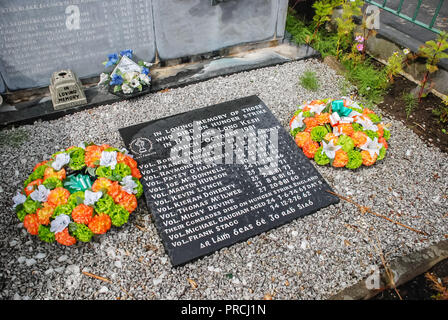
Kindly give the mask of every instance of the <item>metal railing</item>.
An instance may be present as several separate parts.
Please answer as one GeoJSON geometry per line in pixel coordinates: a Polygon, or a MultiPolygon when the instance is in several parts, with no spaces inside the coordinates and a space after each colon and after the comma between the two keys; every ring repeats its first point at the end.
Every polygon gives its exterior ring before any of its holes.
{"type": "Polygon", "coordinates": [[[397,9],[393,9],[386,6],[387,0],[383,0],[382,4],[372,0],[365,0],[365,2],[376,6],[399,17],[415,24],[426,29],[436,33],[440,34],[441,31],[434,27],[437,17],[442,6],[445,0],[440,0],[436,8],[433,16],[429,24],[427,24],[421,21],[417,20],[417,17],[423,0],[419,0],[412,16],[412,17],[405,14],[401,12],[404,0],[400,0],[399,5],[397,9]]]}

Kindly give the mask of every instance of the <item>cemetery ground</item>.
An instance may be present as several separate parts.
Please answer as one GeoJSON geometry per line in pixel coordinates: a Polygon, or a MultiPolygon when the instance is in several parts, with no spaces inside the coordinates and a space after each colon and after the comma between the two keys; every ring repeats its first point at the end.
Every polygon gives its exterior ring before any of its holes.
{"type": "MultiPolygon", "coordinates": [[[[346,201],[330,206],[319,211],[180,267],[172,268],[146,205],[142,202],[123,227],[115,229],[89,243],[79,243],[71,247],[44,243],[27,233],[11,209],[11,198],[35,165],[60,149],[86,141],[125,147],[118,133],[119,128],[251,95],[259,95],[286,129],[297,105],[306,100],[341,97],[343,78],[320,61],[312,59],[236,74],[83,111],[53,121],[39,121],[31,125],[1,130],[0,176],[1,206],[2,221],[0,225],[1,267],[0,281],[1,299],[325,299],[369,276],[373,265],[381,267],[383,257],[389,261],[423,249],[448,238],[448,155],[438,147],[447,140],[441,135],[428,143],[403,122],[403,118],[389,111],[390,99],[375,109],[390,126],[391,135],[387,158],[371,167],[362,167],[354,171],[318,166],[313,163],[335,192],[382,215],[411,227],[413,231],[371,214],[346,201]],[[317,91],[306,90],[299,83],[299,77],[308,69],[316,72],[320,87],[317,91]]],[[[411,118],[411,125],[418,120],[411,118]]]]}

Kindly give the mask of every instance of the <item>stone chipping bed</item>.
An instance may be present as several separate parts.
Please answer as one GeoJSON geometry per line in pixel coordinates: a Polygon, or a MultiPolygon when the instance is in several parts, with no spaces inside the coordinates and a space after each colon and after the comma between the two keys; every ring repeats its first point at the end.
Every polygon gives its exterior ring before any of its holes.
{"type": "Polygon", "coordinates": [[[29,235],[11,209],[13,196],[36,164],[60,149],[86,141],[125,147],[117,129],[127,126],[254,94],[262,99],[286,128],[297,105],[304,100],[340,97],[341,78],[325,65],[315,60],[295,62],[214,79],[185,87],[83,111],[52,121],[41,121],[14,129],[1,130],[0,175],[0,298],[7,299],[261,299],[267,294],[277,299],[325,299],[369,275],[371,265],[380,265],[381,261],[374,245],[380,246],[388,259],[414,252],[446,238],[448,231],[448,155],[442,153],[435,147],[428,146],[400,122],[384,116],[383,121],[391,124],[390,148],[385,159],[371,167],[354,170],[315,166],[336,192],[391,218],[428,233],[427,237],[366,213],[361,213],[354,205],[344,201],[232,246],[179,268],[172,268],[146,205],[141,203],[124,227],[114,228],[91,243],[79,243],[71,247],[43,243],[35,236],[29,235]],[[317,71],[321,86],[317,92],[307,91],[298,84],[299,76],[306,70],[317,71]],[[19,145],[8,143],[8,137],[15,134],[14,130],[25,130],[28,134],[27,140],[19,145]],[[82,272],[88,272],[111,280],[107,282],[87,276],[82,272]]]}

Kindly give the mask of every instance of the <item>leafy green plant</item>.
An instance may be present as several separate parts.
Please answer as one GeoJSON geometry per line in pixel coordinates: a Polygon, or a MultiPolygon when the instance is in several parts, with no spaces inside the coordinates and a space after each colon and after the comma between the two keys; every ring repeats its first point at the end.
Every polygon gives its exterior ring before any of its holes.
{"type": "Polygon", "coordinates": [[[422,80],[418,97],[420,102],[423,96],[424,90],[427,83],[429,79],[430,74],[438,70],[437,64],[439,63],[440,59],[448,58],[448,53],[443,52],[448,49],[448,32],[441,32],[437,37],[436,41],[431,40],[427,42],[419,48],[418,54],[423,57],[427,58],[426,67],[426,71],[422,80]]]}
{"type": "Polygon", "coordinates": [[[286,24],[286,29],[292,36],[294,41],[298,44],[303,44],[308,43],[311,35],[312,35],[312,31],[310,30],[308,26],[306,26],[304,22],[294,17],[294,11],[290,9],[290,13],[287,15],[286,24]]]}
{"type": "Polygon", "coordinates": [[[394,77],[398,74],[403,72],[403,63],[406,57],[406,55],[400,52],[396,51],[388,58],[386,69],[386,74],[390,83],[394,83],[394,77]]]}
{"type": "MultiPolygon", "coordinates": [[[[439,117],[439,122],[444,123],[448,123],[448,96],[446,96],[442,101],[445,106],[441,106],[436,109],[433,109],[432,112],[435,115],[439,117]]],[[[444,129],[441,130],[445,133],[444,129]]]]}
{"type": "Polygon", "coordinates": [[[313,35],[310,41],[310,44],[314,40],[320,26],[327,22],[331,20],[330,16],[332,15],[334,9],[342,4],[344,0],[321,0],[315,2],[312,6],[315,10],[315,14],[313,18],[314,30],[313,35]]]}
{"type": "Polygon", "coordinates": [[[337,28],[337,33],[338,39],[336,52],[339,57],[341,54],[341,48],[344,50],[350,47],[350,45],[352,42],[352,34],[355,27],[356,26],[353,20],[353,16],[360,15],[362,14],[361,9],[363,2],[362,0],[344,0],[342,7],[342,13],[341,17],[336,18],[337,28]]]}
{"type": "Polygon", "coordinates": [[[300,82],[301,86],[308,90],[315,91],[320,87],[319,84],[318,80],[316,76],[316,73],[312,71],[305,71],[301,77],[300,78],[300,82]]]}
{"type": "Polygon", "coordinates": [[[414,94],[407,92],[409,93],[404,92],[401,98],[405,105],[405,110],[407,118],[409,118],[410,115],[417,105],[418,103],[417,99],[414,94]]]}

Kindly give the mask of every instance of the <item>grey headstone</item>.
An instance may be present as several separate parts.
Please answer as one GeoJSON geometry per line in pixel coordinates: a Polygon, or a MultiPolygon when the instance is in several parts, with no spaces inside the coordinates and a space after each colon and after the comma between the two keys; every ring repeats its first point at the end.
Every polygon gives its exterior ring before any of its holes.
{"type": "Polygon", "coordinates": [[[6,90],[5,85],[3,79],[0,73],[0,93],[6,92],[4,91],[6,90]]]}
{"type": "Polygon", "coordinates": [[[107,54],[127,49],[133,49],[135,54],[140,58],[149,62],[153,61],[155,57],[155,48],[152,16],[152,0],[115,1],[101,0],[82,1],[62,0],[54,1],[28,0],[2,0],[0,11],[0,71],[7,87],[12,90],[44,86],[49,85],[49,81],[53,72],[63,69],[72,69],[80,78],[95,76],[103,71],[102,61],[107,60],[107,54]]]}
{"type": "Polygon", "coordinates": [[[212,5],[211,0],[167,0],[163,1],[154,1],[154,27],[157,38],[157,50],[161,59],[172,59],[214,51],[229,46],[252,42],[271,40],[282,34],[277,28],[281,29],[282,24],[284,29],[284,17],[278,22],[279,11],[284,12],[287,8],[287,1],[281,0],[229,0],[212,5]]]}

